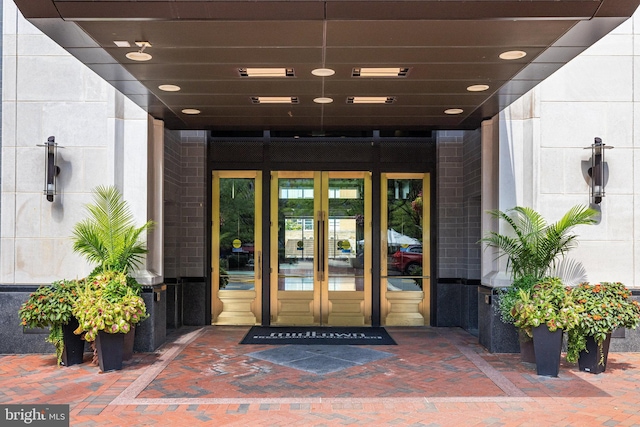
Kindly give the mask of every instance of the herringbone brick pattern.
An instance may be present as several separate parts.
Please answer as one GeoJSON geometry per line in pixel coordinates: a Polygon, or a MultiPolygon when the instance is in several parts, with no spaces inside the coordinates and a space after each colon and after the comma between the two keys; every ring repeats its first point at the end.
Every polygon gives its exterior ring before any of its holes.
{"type": "Polygon", "coordinates": [[[269,347],[237,344],[248,329],[240,327],[207,327],[202,329],[184,328],[171,336],[170,341],[156,353],[138,354],[119,371],[102,374],[91,363],[70,367],[56,367],[54,355],[0,355],[0,403],[68,403],[71,409],[71,426],[138,426],[145,425],[172,426],[341,426],[345,425],[454,426],[640,426],[640,353],[610,353],[606,374],[595,375],[579,372],[575,366],[563,362],[559,378],[538,377],[533,365],[520,362],[519,355],[491,354],[478,345],[476,338],[458,329],[438,328],[389,328],[398,346],[373,346],[369,348],[392,353],[390,357],[325,375],[318,375],[251,358],[246,354],[269,347]]]}

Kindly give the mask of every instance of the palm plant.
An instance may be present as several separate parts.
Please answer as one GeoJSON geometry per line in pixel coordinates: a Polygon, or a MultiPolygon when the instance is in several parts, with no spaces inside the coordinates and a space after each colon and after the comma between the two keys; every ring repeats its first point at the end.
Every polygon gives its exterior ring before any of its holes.
{"type": "Polygon", "coordinates": [[[94,204],[87,204],[88,218],[76,224],[73,230],[74,245],[73,249],[85,257],[88,261],[98,264],[92,275],[102,272],[111,271],[120,271],[126,273],[140,264],[147,249],[144,243],[139,240],[143,232],[152,228],[154,222],[150,221],[139,227],[135,227],[133,215],[118,189],[112,186],[99,186],[94,191],[94,204]]]}
{"type": "Polygon", "coordinates": [[[489,247],[498,248],[500,252],[498,257],[507,256],[507,269],[514,279],[529,276],[536,278],[544,278],[550,269],[554,269],[558,261],[572,248],[577,244],[576,235],[571,233],[572,229],[578,225],[592,224],[596,222],[594,218],[596,211],[588,207],[579,205],[573,207],[556,223],[548,224],[540,214],[531,208],[518,206],[506,211],[494,210],[487,212],[494,217],[503,220],[511,227],[514,235],[501,234],[493,231],[488,233],[481,241],[489,247]]]}

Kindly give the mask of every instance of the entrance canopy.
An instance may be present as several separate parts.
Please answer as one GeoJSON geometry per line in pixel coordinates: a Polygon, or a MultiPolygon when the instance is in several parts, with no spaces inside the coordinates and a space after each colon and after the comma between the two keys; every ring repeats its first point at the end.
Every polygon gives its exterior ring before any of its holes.
{"type": "Polygon", "coordinates": [[[37,27],[171,129],[209,129],[217,131],[296,131],[301,135],[379,129],[384,132],[406,132],[442,129],[477,129],[484,118],[491,117],[632,15],[640,0],[537,0],[397,1],[375,0],[235,0],[231,1],[181,0],[14,0],[24,15],[37,27]],[[280,68],[281,77],[265,77],[263,68],[280,68]],[[315,76],[312,70],[328,68],[336,73],[329,76],[315,76]],[[126,55],[135,52],[146,61],[135,61],[126,55]],[[284,105],[266,97],[289,100],[284,105]]]}

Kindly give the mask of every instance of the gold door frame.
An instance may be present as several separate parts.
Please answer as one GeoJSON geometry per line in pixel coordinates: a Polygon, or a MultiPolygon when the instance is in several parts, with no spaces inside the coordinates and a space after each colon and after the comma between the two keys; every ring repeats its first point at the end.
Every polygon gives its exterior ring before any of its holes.
{"type": "MultiPolygon", "coordinates": [[[[361,324],[370,324],[372,312],[371,277],[371,173],[363,171],[353,172],[289,171],[272,171],[271,176],[271,281],[270,285],[271,295],[270,307],[272,324],[288,324],[293,325],[314,324],[331,325],[330,308],[334,305],[344,307],[346,311],[353,311],[355,306],[361,311],[363,320],[361,324]],[[355,295],[358,291],[332,291],[328,290],[328,275],[325,269],[329,261],[329,250],[322,250],[329,247],[329,232],[321,232],[321,227],[314,227],[314,242],[322,257],[318,257],[314,251],[314,282],[313,291],[282,291],[278,290],[279,271],[278,248],[278,226],[279,186],[277,181],[281,178],[305,178],[314,180],[314,221],[318,224],[322,224],[328,219],[329,185],[329,178],[362,178],[364,182],[364,213],[366,220],[364,226],[364,289],[361,296],[355,295]],[[286,308],[283,302],[285,298],[283,292],[286,292],[286,308]],[[335,297],[335,301],[331,300],[331,296],[335,297]],[[340,292],[344,295],[335,294],[340,292]]],[[[337,322],[350,322],[343,316],[337,322]]]]}
{"type": "Polygon", "coordinates": [[[262,175],[262,171],[212,171],[212,224],[211,247],[211,300],[212,324],[246,325],[253,324],[259,324],[262,314],[262,175]],[[255,217],[254,226],[254,291],[220,289],[220,211],[219,207],[220,195],[220,179],[228,179],[231,178],[254,179],[255,186],[254,197],[254,213],[255,217]]]}
{"type": "Polygon", "coordinates": [[[430,216],[431,208],[430,173],[381,173],[381,198],[380,202],[381,234],[381,276],[380,280],[381,302],[381,320],[383,325],[406,326],[421,326],[430,324],[431,308],[431,226],[430,216]],[[422,179],[423,204],[422,223],[423,270],[422,291],[388,291],[388,267],[387,263],[388,239],[388,208],[387,191],[389,179],[422,179]]]}

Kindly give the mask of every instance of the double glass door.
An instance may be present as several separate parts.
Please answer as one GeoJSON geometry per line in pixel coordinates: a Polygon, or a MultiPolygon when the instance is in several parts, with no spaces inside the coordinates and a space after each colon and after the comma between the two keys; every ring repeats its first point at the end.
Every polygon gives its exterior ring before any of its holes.
{"type": "Polygon", "coordinates": [[[360,325],[371,324],[371,177],[369,172],[272,171],[271,188],[271,307],[272,325],[360,325]]]}

